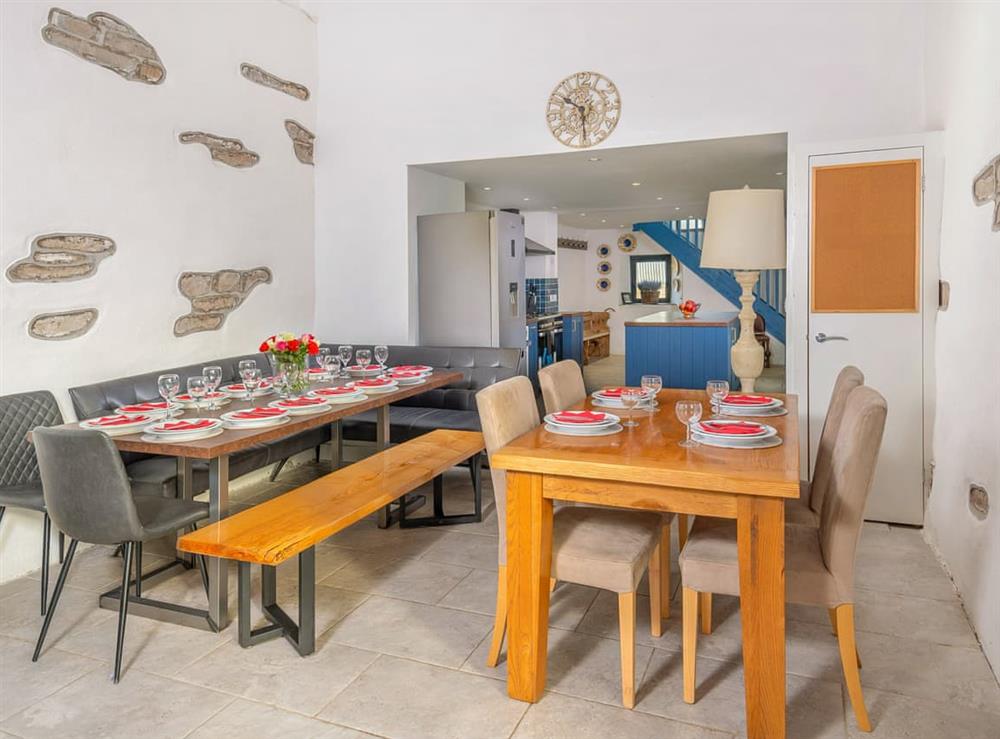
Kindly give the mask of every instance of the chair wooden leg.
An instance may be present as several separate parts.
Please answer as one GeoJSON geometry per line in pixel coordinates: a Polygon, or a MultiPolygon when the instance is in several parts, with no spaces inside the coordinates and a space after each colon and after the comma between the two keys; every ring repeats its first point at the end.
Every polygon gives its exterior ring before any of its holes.
{"type": "Polygon", "coordinates": [[[498,570],[497,595],[494,626],[491,644],[487,660],[487,667],[495,667],[498,663],[506,626],[507,608],[507,588],[506,565],[499,565],[498,570]]]}
{"type": "Polygon", "coordinates": [[[651,635],[659,638],[662,634],[662,573],[661,544],[658,543],[651,553],[649,558],[648,573],[651,635]]]}
{"type": "Polygon", "coordinates": [[[684,549],[688,537],[689,527],[689,518],[688,514],[677,514],[679,538],[678,540],[679,544],[679,551],[684,549]]]}
{"type": "Polygon", "coordinates": [[[682,586],[682,649],[683,671],[683,698],[686,703],[691,704],[695,703],[697,627],[699,597],[698,591],[682,586]]]}
{"type": "Polygon", "coordinates": [[[549,593],[553,592],[557,584],[557,579],[555,578],[550,578],[549,585],[549,593]]]}
{"type": "Polygon", "coordinates": [[[831,631],[834,636],[838,635],[837,621],[836,608],[828,608],[828,614],[831,625],[831,631]]]}
{"type": "Polygon", "coordinates": [[[622,697],[623,704],[626,708],[633,709],[635,702],[635,632],[636,610],[636,592],[619,593],[619,617],[620,639],[622,697]]]}
{"type": "Polygon", "coordinates": [[[712,634],[712,593],[708,592],[699,592],[699,607],[701,632],[706,635],[712,634]]]}
{"type": "Polygon", "coordinates": [[[853,604],[842,604],[836,608],[836,618],[838,634],[838,642],[842,665],[849,695],[859,729],[865,732],[871,732],[871,726],[868,714],[864,703],[859,669],[855,635],[853,604]]]}

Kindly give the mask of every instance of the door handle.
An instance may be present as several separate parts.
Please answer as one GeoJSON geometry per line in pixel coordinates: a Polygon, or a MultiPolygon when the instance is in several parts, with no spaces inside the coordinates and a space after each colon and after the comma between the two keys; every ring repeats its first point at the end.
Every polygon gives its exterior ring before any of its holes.
{"type": "Polygon", "coordinates": [[[844,336],[829,336],[824,333],[820,332],[815,335],[815,340],[819,343],[824,343],[828,341],[848,341],[848,338],[844,336]]]}

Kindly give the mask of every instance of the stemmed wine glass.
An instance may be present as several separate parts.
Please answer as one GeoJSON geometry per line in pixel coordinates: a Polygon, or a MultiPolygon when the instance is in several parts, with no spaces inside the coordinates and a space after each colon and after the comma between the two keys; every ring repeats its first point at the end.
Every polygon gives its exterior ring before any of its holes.
{"type": "Polygon", "coordinates": [[[187,378],[187,391],[193,400],[195,405],[196,415],[200,418],[201,408],[201,400],[205,397],[207,390],[207,384],[204,376],[196,376],[198,375],[187,378]]]}
{"type": "Polygon", "coordinates": [[[389,352],[388,347],[384,345],[378,345],[374,347],[374,356],[375,360],[380,366],[381,371],[384,373],[386,369],[386,365],[389,352]]]}
{"type": "Polygon", "coordinates": [[[355,353],[357,363],[362,370],[366,370],[371,362],[372,352],[370,349],[358,349],[355,353]]]}
{"type": "Polygon", "coordinates": [[[632,417],[632,411],[645,396],[644,390],[638,388],[625,388],[620,396],[621,403],[629,413],[628,420],[621,424],[625,427],[635,427],[639,425],[632,417]]]}
{"type": "Polygon", "coordinates": [[[722,418],[721,407],[721,402],[728,394],[730,389],[729,382],[725,380],[709,380],[706,385],[706,391],[711,403],[713,413],[712,418],[722,418]]]}
{"type": "Polygon", "coordinates": [[[167,403],[168,407],[172,405],[180,389],[180,377],[176,374],[163,374],[158,377],[157,382],[158,391],[160,395],[167,403]]]}
{"type": "Polygon", "coordinates": [[[203,368],[203,374],[209,400],[208,406],[209,410],[217,408],[217,402],[215,396],[216,392],[222,381],[222,370],[221,366],[208,366],[203,368]]]}
{"type": "Polygon", "coordinates": [[[331,380],[337,377],[339,373],[339,359],[337,355],[329,352],[322,356],[323,365],[326,372],[327,379],[331,380]]]}
{"type": "Polygon", "coordinates": [[[643,375],[641,379],[641,386],[646,393],[649,405],[650,415],[656,412],[657,400],[658,394],[662,388],[662,378],[658,375],[643,375]]]}
{"type": "MultiPolygon", "coordinates": [[[[239,361],[238,365],[239,374],[244,384],[244,388],[247,388],[246,382],[248,373],[257,369],[256,361],[252,359],[247,359],[239,361]]],[[[246,397],[246,400],[251,400],[251,395],[248,390],[246,397]]]]}
{"type": "Polygon", "coordinates": [[[691,439],[691,425],[699,421],[702,415],[702,406],[699,401],[687,400],[678,400],[675,405],[675,412],[679,421],[685,425],[686,429],[686,439],[679,442],[679,446],[688,448],[697,446],[697,443],[691,439]]]}
{"type": "Polygon", "coordinates": [[[331,349],[328,347],[322,346],[324,347],[319,347],[317,355],[315,357],[316,366],[324,370],[324,374],[329,372],[328,358],[331,354],[331,349]]]}
{"type": "Polygon", "coordinates": [[[338,349],[338,353],[343,370],[343,375],[348,377],[347,369],[350,364],[354,350],[351,345],[340,345],[338,349]]]}
{"type": "Polygon", "coordinates": [[[243,375],[244,384],[247,390],[247,399],[251,400],[254,393],[260,385],[262,378],[261,370],[257,368],[247,369],[243,375]]]}

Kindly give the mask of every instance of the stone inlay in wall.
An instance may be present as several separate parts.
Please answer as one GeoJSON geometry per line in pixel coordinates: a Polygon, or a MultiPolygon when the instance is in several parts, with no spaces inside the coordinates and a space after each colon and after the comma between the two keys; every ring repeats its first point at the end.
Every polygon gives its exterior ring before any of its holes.
{"type": "Polygon", "coordinates": [[[99,310],[92,308],[41,314],[30,320],[28,327],[29,334],[34,338],[44,340],[62,340],[76,338],[86,333],[95,324],[99,310]]]}
{"type": "Polygon", "coordinates": [[[39,236],[32,241],[30,256],[11,265],[6,272],[8,280],[15,282],[58,282],[84,279],[95,273],[100,262],[115,253],[116,246],[113,240],[105,236],[81,233],[53,233],[39,236]]]}
{"type": "Polygon", "coordinates": [[[220,329],[228,314],[239,307],[255,286],[273,281],[271,270],[265,266],[243,271],[227,269],[214,272],[185,272],[180,275],[178,286],[181,293],[191,301],[192,311],[176,320],[173,333],[179,337],[192,333],[220,329]]]}
{"type": "Polygon", "coordinates": [[[111,70],[127,80],[148,84],[161,84],[165,78],[165,69],[153,46],[130,26],[115,16],[100,11],[83,18],[58,8],[52,8],[49,13],[48,24],[41,31],[44,40],[85,60],[111,70]]]}
{"type": "Polygon", "coordinates": [[[993,215],[992,230],[1000,232],[1000,155],[998,155],[977,174],[973,182],[973,197],[976,205],[983,205],[993,202],[995,206],[993,215]]]}
{"type": "Polygon", "coordinates": [[[313,164],[313,156],[315,135],[296,121],[289,119],[285,119],[285,125],[286,131],[292,140],[294,152],[299,161],[306,164],[313,164]]]}
{"type": "Polygon", "coordinates": [[[308,100],[310,93],[306,86],[283,79],[272,74],[255,65],[243,62],[240,66],[240,74],[248,80],[257,84],[277,90],[303,101],[308,100]]]}
{"type": "Polygon", "coordinates": [[[199,143],[205,145],[208,149],[212,159],[235,168],[245,168],[254,166],[260,161],[260,155],[246,148],[242,141],[238,139],[224,137],[202,132],[190,131],[179,134],[180,143],[199,143]]]}

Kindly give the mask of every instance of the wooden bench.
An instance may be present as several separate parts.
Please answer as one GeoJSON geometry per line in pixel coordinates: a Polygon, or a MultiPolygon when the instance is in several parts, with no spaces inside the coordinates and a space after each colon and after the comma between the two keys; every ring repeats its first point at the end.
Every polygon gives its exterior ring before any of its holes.
{"type": "Polygon", "coordinates": [[[181,537],[176,544],[180,551],[238,561],[238,626],[240,646],[247,647],[283,634],[303,657],[314,652],[315,645],[315,545],[433,479],[436,513],[441,510],[441,477],[446,470],[469,459],[472,466],[477,508],[481,518],[479,472],[484,443],[481,432],[435,430],[331,473],[287,493],[181,537]],[[276,566],[298,554],[299,609],[297,625],[276,603],[276,566]],[[250,565],[262,565],[261,607],[270,624],[254,630],[250,622],[250,565]]]}

